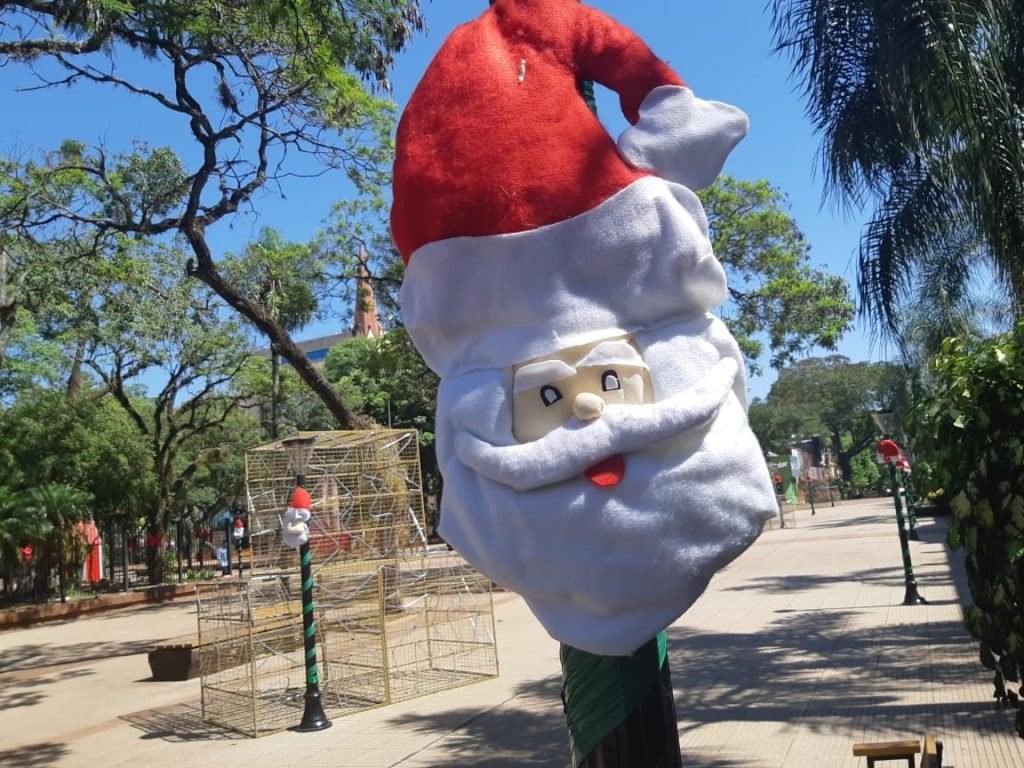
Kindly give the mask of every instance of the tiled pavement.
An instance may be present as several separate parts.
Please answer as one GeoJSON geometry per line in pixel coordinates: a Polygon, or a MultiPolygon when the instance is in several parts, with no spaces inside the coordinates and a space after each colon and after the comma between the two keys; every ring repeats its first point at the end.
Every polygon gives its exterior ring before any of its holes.
{"type": "MultiPolygon", "coordinates": [[[[1011,713],[993,708],[989,678],[959,617],[964,584],[944,545],[945,520],[922,519],[921,541],[911,543],[916,572],[927,605],[903,606],[904,584],[891,502],[869,501],[797,511],[786,529],[767,530],[749,551],[716,577],[706,595],[668,631],[684,764],[701,768],[855,768],[865,764],[850,754],[853,741],[903,739],[933,731],[945,744],[945,765],[957,768],[1016,768],[1024,765],[1024,742],[1013,734],[1011,713]]],[[[559,693],[557,649],[516,596],[499,593],[496,608],[501,675],[498,679],[334,720],[333,728],[315,733],[283,732],[253,740],[204,725],[199,716],[199,682],[151,682],[145,654],[151,643],[186,639],[195,632],[195,612],[188,600],[0,633],[0,766],[23,768],[76,767],[191,768],[195,766],[277,768],[422,768],[524,766],[563,768],[569,763],[559,693]]]]}

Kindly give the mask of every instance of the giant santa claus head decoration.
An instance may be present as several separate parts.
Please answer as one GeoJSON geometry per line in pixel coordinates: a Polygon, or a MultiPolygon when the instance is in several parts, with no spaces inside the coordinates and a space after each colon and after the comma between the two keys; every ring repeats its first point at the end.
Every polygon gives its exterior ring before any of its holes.
{"type": "Polygon", "coordinates": [[[407,265],[401,296],[404,323],[425,360],[442,378],[438,397],[437,452],[445,481],[440,530],[447,540],[488,577],[521,593],[553,638],[598,654],[629,654],[679,616],[703,591],[712,575],[750,544],[777,507],[771,479],[746,419],[746,384],[738,345],[710,311],[726,298],[725,272],[712,253],[705,214],[693,190],[711,184],[748,125],[744,113],[728,105],[700,100],[636,35],[604,14],[573,0],[496,0],[479,18],[455,30],[430,65],[401,118],[397,138],[391,231],[407,265]],[[615,143],[578,93],[586,79],[616,90],[631,125],[615,143]]]}

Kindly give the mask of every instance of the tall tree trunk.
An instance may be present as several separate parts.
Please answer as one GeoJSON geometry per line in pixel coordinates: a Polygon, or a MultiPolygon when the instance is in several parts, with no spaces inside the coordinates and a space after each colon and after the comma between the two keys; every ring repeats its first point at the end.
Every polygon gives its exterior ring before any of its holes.
{"type": "Polygon", "coordinates": [[[164,491],[170,487],[169,481],[165,483],[158,477],[158,483],[162,486],[158,490],[154,508],[146,523],[146,557],[148,582],[152,587],[164,583],[165,573],[163,557],[165,536],[168,524],[170,505],[167,495],[164,491]]]}
{"type": "Polygon", "coordinates": [[[4,364],[6,350],[12,334],[18,305],[8,288],[8,255],[4,248],[0,246],[0,366],[4,364]]]}
{"type": "Polygon", "coordinates": [[[852,457],[849,453],[841,452],[836,456],[841,475],[843,479],[848,485],[853,483],[853,470],[851,461],[852,457]]]}
{"type": "Polygon", "coordinates": [[[189,261],[187,271],[189,275],[204,282],[230,306],[267,336],[270,342],[291,365],[299,376],[330,411],[340,429],[355,429],[369,426],[372,421],[351,411],[319,369],[309,360],[280,323],[266,316],[259,306],[242,295],[226,281],[218,271],[200,225],[194,222],[191,227],[182,227],[197,258],[196,262],[189,261]]]}
{"type": "Polygon", "coordinates": [[[74,402],[80,392],[82,383],[82,369],[87,340],[84,338],[79,338],[77,342],[73,361],[67,383],[66,392],[66,401],[69,405],[74,402]]]}
{"type": "Polygon", "coordinates": [[[271,342],[271,416],[270,433],[271,439],[277,439],[279,435],[279,411],[281,395],[280,388],[280,376],[281,358],[276,344],[271,342]]]}
{"type": "Polygon", "coordinates": [[[163,531],[161,527],[152,523],[147,524],[146,547],[147,571],[148,583],[152,586],[162,584],[165,579],[163,557],[163,531]]]}
{"type": "Polygon", "coordinates": [[[66,543],[63,535],[57,534],[55,538],[57,549],[59,595],[61,604],[66,601],[66,568],[67,566],[65,548],[66,543]]]}

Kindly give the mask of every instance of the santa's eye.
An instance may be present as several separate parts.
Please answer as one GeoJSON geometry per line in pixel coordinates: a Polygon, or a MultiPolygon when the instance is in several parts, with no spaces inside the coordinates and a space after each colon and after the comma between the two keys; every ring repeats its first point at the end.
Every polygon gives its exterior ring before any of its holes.
{"type": "Polygon", "coordinates": [[[550,385],[546,385],[540,388],[540,396],[546,408],[561,400],[564,397],[559,389],[550,385]]]}
{"type": "Polygon", "coordinates": [[[614,370],[607,370],[602,375],[602,389],[606,392],[618,390],[622,387],[617,372],[614,370]]]}

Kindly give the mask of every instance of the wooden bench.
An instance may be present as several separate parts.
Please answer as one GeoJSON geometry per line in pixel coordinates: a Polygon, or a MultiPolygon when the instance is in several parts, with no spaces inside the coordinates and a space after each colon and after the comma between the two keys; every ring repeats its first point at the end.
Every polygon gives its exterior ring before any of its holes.
{"type": "Polygon", "coordinates": [[[923,752],[921,742],[914,740],[883,742],[857,743],[853,745],[853,755],[867,757],[868,768],[874,768],[877,761],[888,761],[905,760],[908,768],[914,768],[914,756],[920,753],[921,757],[919,764],[920,768],[941,768],[942,760],[942,742],[937,741],[933,734],[926,734],[923,741],[923,752]]]}
{"type": "Polygon", "coordinates": [[[942,742],[937,740],[932,734],[926,734],[924,741],[924,749],[922,755],[920,764],[921,768],[942,768],[942,757],[943,747],[942,742]]]}

